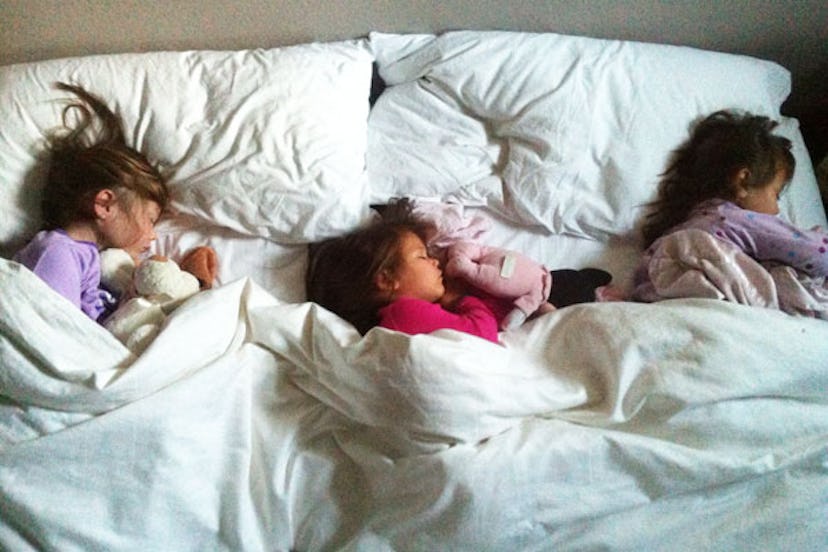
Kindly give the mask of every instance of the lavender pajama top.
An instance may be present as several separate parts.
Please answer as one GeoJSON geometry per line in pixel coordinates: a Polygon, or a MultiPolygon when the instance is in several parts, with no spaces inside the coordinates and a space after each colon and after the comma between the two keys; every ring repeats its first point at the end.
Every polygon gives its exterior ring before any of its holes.
{"type": "MultiPolygon", "coordinates": [[[[669,230],[665,235],[684,229],[696,229],[704,231],[726,242],[733,244],[757,261],[775,261],[792,267],[812,277],[828,277],[828,234],[824,229],[816,228],[809,230],[800,229],[777,216],[746,210],[729,201],[715,199],[702,203],[693,213],[687,221],[669,230]]],[[[660,237],[648,248],[636,273],[636,285],[642,284],[648,279],[647,266],[661,239],[660,237]]]]}
{"type": "Polygon", "coordinates": [[[79,308],[92,319],[97,320],[105,313],[111,310],[115,302],[110,293],[100,287],[101,270],[100,257],[97,245],[91,242],[74,240],[62,230],[40,231],[27,245],[16,254],[13,259],[31,270],[52,288],[79,308]]]}

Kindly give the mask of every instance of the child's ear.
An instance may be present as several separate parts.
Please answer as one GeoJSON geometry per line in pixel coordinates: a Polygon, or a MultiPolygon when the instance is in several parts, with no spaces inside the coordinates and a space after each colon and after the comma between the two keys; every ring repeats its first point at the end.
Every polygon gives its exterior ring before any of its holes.
{"type": "Polygon", "coordinates": [[[386,293],[390,293],[396,290],[398,286],[398,283],[388,269],[383,269],[375,276],[375,284],[378,290],[386,293]]]}
{"type": "Polygon", "coordinates": [[[747,198],[748,192],[747,182],[750,176],[750,172],[748,168],[742,166],[734,175],[731,181],[731,187],[735,197],[738,199],[747,198]]]}
{"type": "Polygon", "coordinates": [[[103,189],[96,193],[94,200],[94,210],[95,216],[99,219],[105,219],[109,217],[114,207],[117,202],[117,198],[114,192],[110,189],[103,189]]]}

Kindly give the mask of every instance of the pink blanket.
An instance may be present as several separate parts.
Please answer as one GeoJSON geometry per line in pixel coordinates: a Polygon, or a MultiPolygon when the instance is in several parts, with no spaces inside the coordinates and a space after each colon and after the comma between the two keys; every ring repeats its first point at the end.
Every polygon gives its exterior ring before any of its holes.
{"type": "Polygon", "coordinates": [[[638,286],[634,293],[635,299],[651,302],[664,299],[693,297],[719,299],[749,305],[778,309],[788,313],[828,319],[828,280],[824,277],[810,277],[788,266],[769,262],[758,262],[733,245],[717,239],[709,234],[699,230],[682,230],[669,235],[660,241],[649,265],[650,283],[638,286]]]}

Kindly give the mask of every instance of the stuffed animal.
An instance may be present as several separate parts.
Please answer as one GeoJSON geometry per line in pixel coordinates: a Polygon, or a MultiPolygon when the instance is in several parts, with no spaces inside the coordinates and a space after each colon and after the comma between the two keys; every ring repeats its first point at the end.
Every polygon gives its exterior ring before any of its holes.
{"type": "Polygon", "coordinates": [[[120,306],[104,322],[104,326],[135,354],[140,354],[157,335],[168,314],[184,301],[202,289],[210,289],[215,278],[217,269],[217,259],[214,249],[207,247],[198,247],[185,256],[180,266],[166,257],[154,256],[137,265],[130,255],[122,249],[108,249],[101,252],[102,285],[120,299],[120,306]]]}
{"type": "Polygon", "coordinates": [[[515,307],[501,322],[501,329],[510,329],[519,326],[531,315],[554,311],[555,307],[547,301],[552,284],[551,275],[545,267],[522,254],[514,251],[482,245],[478,240],[489,230],[491,223],[480,215],[467,216],[462,205],[419,198],[412,198],[412,212],[418,219],[428,223],[431,229],[427,242],[429,253],[440,261],[447,276],[462,279],[477,289],[494,296],[513,300],[515,307]]]}
{"type": "Polygon", "coordinates": [[[512,300],[515,308],[501,321],[500,328],[506,330],[518,327],[531,316],[553,311],[560,307],[583,302],[624,300],[624,292],[608,284],[613,277],[607,272],[597,268],[548,270],[545,266],[516,251],[482,245],[478,239],[489,229],[490,223],[480,215],[466,216],[462,205],[443,203],[429,199],[415,198],[411,200],[413,215],[430,226],[427,244],[429,254],[439,260],[447,276],[461,279],[481,291],[493,296],[512,300]]]}
{"type": "Polygon", "coordinates": [[[547,301],[552,285],[552,278],[547,268],[522,254],[511,250],[482,245],[471,241],[458,241],[447,247],[446,256],[445,271],[448,276],[462,279],[482,291],[496,297],[512,299],[515,307],[501,322],[501,329],[510,329],[521,325],[529,316],[554,311],[555,307],[547,301]]]}

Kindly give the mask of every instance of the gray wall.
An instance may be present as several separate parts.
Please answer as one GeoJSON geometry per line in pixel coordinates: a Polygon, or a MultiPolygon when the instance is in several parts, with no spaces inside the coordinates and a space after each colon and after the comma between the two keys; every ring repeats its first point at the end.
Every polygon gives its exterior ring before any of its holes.
{"type": "Polygon", "coordinates": [[[0,0],[0,64],[88,54],[167,49],[229,49],[276,46],[317,40],[324,41],[362,36],[373,29],[389,32],[435,32],[453,29],[497,29],[558,32],[609,38],[631,39],[687,45],[772,59],[793,70],[795,94],[806,103],[811,102],[817,88],[824,86],[828,57],[828,3],[824,0],[779,1],[765,0],[675,1],[637,0],[513,0],[509,1],[463,0],[430,1],[418,0],[235,0],[0,0]]]}

